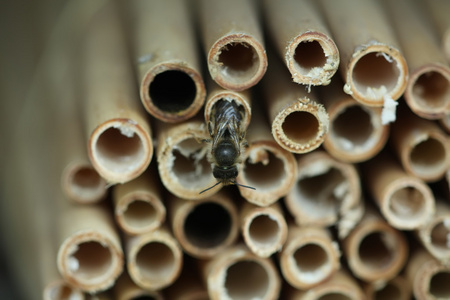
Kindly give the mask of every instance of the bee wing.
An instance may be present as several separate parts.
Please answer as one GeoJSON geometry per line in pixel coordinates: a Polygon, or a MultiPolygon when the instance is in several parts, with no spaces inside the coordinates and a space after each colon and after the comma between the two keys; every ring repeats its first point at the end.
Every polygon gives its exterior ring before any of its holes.
{"type": "Polygon", "coordinates": [[[236,119],[234,118],[233,118],[229,127],[230,127],[229,129],[230,135],[235,147],[238,151],[239,156],[240,154],[240,140],[241,138],[240,127],[236,119]]]}

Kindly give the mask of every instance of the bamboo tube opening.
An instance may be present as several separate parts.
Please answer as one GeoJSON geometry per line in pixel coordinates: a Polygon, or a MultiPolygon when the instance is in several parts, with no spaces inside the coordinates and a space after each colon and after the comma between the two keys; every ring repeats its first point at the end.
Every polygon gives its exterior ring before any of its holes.
{"type": "Polygon", "coordinates": [[[52,286],[47,286],[45,290],[44,291],[44,300],[64,300],[68,299],[73,300],[81,300],[85,299],[81,290],[75,288],[65,282],[61,280],[60,280],[50,285],[52,286]]]}
{"type": "Polygon", "coordinates": [[[353,300],[353,298],[341,293],[337,293],[333,292],[332,293],[328,293],[323,295],[316,299],[319,300],[353,300]]]}
{"type": "Polygon", "coordinates": [[[450,251],[450,224],[449,219],[445,219],[440,222],[435,224],[432,229],[430,233],[431,240],[431,244],[438,250],[447,252],[450,251]]]}
{"type": "Polygon", "coordinates": [[[131,300],[157,300],[160,299],[153,296],[149,295],[144,295],[142,296],[137,296],[130,299],[131,300]]]}
{"type": "Polygon", "coordinates": [[[212,202],[204,202],[204,203],[197,205],[189,214],[186,219],[184,228],[186,237],[189,242],[199,248],[210,248],[215,247],[223,243],[229,236],[231,231],[232,223],[231,217],[228,210],[220,204],[212,202]]]}
{"type": "Polygon", "coordinates": [[[154,241],[148,243],[143,246],[139,250],[136,255],[136,265],[139,273],[143,280],[156,282],[160,282],[165,281],[166,278],[171,277],[173,273],[177,271],[177,262],[174,254],[172,249],[167,245],[163,243],[159,242],[152,242],[154,241]]]}
{"type": "Polygon", "coordinates": [[[438,272],[432,276],[430,280],[429,291],[432,297],[436,299],[449,299],[450,297],[450,284],[449,286],[450,278],[450,272],[438,272]]]}
{"type": "Polygon", "coordinates": [[[284,120],[282,124],[282,129],[285,135],[292,141],[299,144],[306,143],[312,140],[316,140],[319,130],[319,122],[316,117],[312,114],[308,112],[300,111],[294,111],[287,116],[284,120]]]}
{"type": "Polygon", "coordinates": [[[69,265],[69,269],[77,279],[81,282],[89,282],[89,283],[101,281],[110,274],[113,270],[112,266],[113,262],[111,250],[97,241],[87,241],[77,245],[77,249],[72,253],[70,255],[67,261],[69,265]]]}
{"type": "Polygon", "coordinates": [[[248,232],[249,232],[250,237],[254,243],[265,245],[271,245],[279,240],[280,236],[280,232],[281,230],[279,225],[277,221],[267,214],[260,214],[252,219],[248,232]]]}
{"type": "Polygon", "coordinates": [[[420,75],[412,84],[412,94],[419,105],[424,107],[429,108],[434,110],[441,107],[443,108],[448,105],[448,100],[450,96],[450,78],[445,76],[441,73],[436,71],[430,71],[420,75]]]}
{"type": "Polygon", "coordinates": [[[243,261],[238,261],[228,267],[226,272],[225,289],[230,299],[264,299],[269,292],[269,276],[265,268],[259,262],[248,260],[241,260],[243,261]]]}
{"type": "Polygon", "coordinates": [[[197,88],[193,78],[184,72],[179,70],[169,70],[156,74],[149,86],[149,94],[154,105],[163,112],[171,113],[175,113],[186,110],[193,104],[197,94],[197,88]]]}
{"type": "Polygon", "coordinates": [[[286,177],[286,173],[285,169],[284,162],[276,156],[270,151],[264,151],[266,157],[262,161],[254,162],[252,157],[250,157],[244,162],[245,176],[246,184],[255,187],[260,187],[264,189],[270,189],[278,187],[280,183],[286,177]]]}
{"type": "Polygon", "coordinates": [[[410,153],[410,166],[414,173],[424,177],[432,176],[437,173],[444,173],[447,166],[445,163],[447,154],[444,146],[441,141],[433,137],[429,137],[429,138],[417,144],[413,148],[410,153]]]}
{"type": "Polygon", "coordinates": [[[294,252],[293,256],[297,270],[297,277],[300,277],[303,282],[308,283],[315,283],[319,282],[325,278],[329,276],[330,271],[332,267],[328,254],[321,245],[310,243],[299,248],[294,252]]]}
{"type": "Polygon", "coordinates": [[[152,223],[159,221],[159,216],[158,212],[155,208],[150,202],[142,200],[134,200],[128,204],[122,214],[122,218],[127,225],[137,230],[144,229],[142,228],[152,227],[152,223]]]}
{"type": "Polygon", "coordinates": [[[383,232],[372,232],[364,237],[360,242],[358,250],[359,257],[363,264],[370,268],[378,270],[386,267],[391,264],[394,258],[394,254],[393,251],[397,251],[394,246],[395,243],[392,239],[392,237],[383,232]]]}
{"type": "Polygon", "coordinates": [[[373,299],[376,300],[397,299],[402,299],[402,295],[403,295],[402,291],[400,289],[401,287],[391,282],[387,282],[385,286],[378,290],[374,292],[373,299]]]}
{"type": "Polygon", "coordinates": [[[91,166],[80,165],[71,171],[68,175],[66,187],[70,198],[75,199],[80,202],[89,202],[98,200],[102,198],[105,193],[106,189],[106,183],[103,178],[101,178],[97,171],[91,166]]]}
{"type": "Polygon", "coordinates": [[[242,81],[250,81],[256,74],[260,67],[260,59],[254,47],[248,43],[244,42],[232,42],[227,44],[226,44],[220,48],[218,58],[219,71],[222,77],[228,81],[238,85],[242,81]]]}
{"type": "Polygon", "coordinates": [[[294,56],[293,56],[295,64],[297,71],[303,75],[308,75],[310,71],[314,68],[323,68],[327,61],[322,45],[318,41],[312,40],[304,40],[299,43],[295,49],[294,56]]]}
{"type": "Polygon", "coordinates": [[[426,200],[424,195],[421,190],[411,185],[402,187],[394,191],[390,197],[389,205],[388,208],[390,212],[396,218],[408,222],[412,219],[423,219],[425,215],[429,214],[428,210],[425,209],[426,205],[426,200]]]}
{"type": "Polygon", "coordinates": [[[332,122],[331,130],[330,133],[336,136],[336,142],[340,144],[342,149],[347,149],[356,147],[371,146],[367,144],[371,139],[372,134],[374,131],[374,127],[371,120],[371,113],[359,105],[351,105],[340,111],[340,112],[332,122]]]}

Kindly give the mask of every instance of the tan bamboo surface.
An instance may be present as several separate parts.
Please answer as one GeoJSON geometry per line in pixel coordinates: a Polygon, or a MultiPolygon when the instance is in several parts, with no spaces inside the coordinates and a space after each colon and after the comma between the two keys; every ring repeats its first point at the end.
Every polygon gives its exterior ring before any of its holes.
{"type": "Polygon", "coordinates": [[[125,44],[124,33],[114,5],[110,2],[90,22],[83,44],[83,70],[82,77],[84,81],[83,108],[84,124],[88,138],[88,154],[95,169],[110,183],[122,183],[133,179],[140,175],[148,166],[152,158],[153,152],[151,137],[151,131],[147,115],[139,102],[137,93],[135,89],[136,84],[125,44]]]}
{"type": "Polygon", "coordinates": [[[165,188],[177,197],[194,200],[199,199],[204,199],[209,197],[221,189],[221,184],[201,194],[200,192],[214,185],[216,181],[212,174],[212,168],[210,163],[207,158],[208,149],[207,144],[204,140],[210,137],[207,131],[204,121],[199,118],[195,118],[178,124],[157,123],[156,130],[157,146],[156,151],[159,176],[165,188]]]}
{"type": "Polygon", "coordinates": [[[117,185],[113,187],[113,199],[115,216],[117,223],[123,232],[130,235],[142,234],[154,230],[159,227],[165,222],[166,216],[166,208],[161,195],[161,189],[159,180],[157,177],[157,172],[156,167],[149,169],[137,178],[127,183],[117,185]]]}
{"type": "MultiPolygon", "coordinates": [[[[441,119],[450,109],[450,68],[447,60],[440,46],[440,42],[432,23],[428,19],[423,9],[417,3],[417,1],[384,1],[385,9],[389,16],[407,62],[410,74],[404,97],[411,110],[421,117],[429,119],[441,119]]],[[[450,9],[450,5],[446,6],[450,9]]]]}
{"type": "Polygon", "coordinates": [[[450,134],[450,112],[448,112],[443,118],[439,120],[439,123],[444,130],[448,133],[450,134]]]}
{"type": "Polygon", "coordinates": [[[387,281],[397,276],[404,266],[408,257],[409,246],[405,236],[402,232],[390,226],[373,207],[366,207],[364,215],[360,223],[351,231],[347,237],[342,240],[342,249],[349,267],[354,276],[366,282],[382,282],[387,281]]]}
{"type": "Polygon", "coordinates": [[[207,62],[209,73],[212,79],[223,88],[235,91],[242,91],[251,87],[258,83],[266,72],[268,63],[266,53],[264,46],[264,39],[261,26],[258,17],[255,3],[249,0],[234,0],[225,2],[217,0],[199,0],[199,9],[200,29],[204,48],[207,58],[207,62]]]}
{"type": "Polygon", "coordinates": [[[247,141],[249,146],[242,155],[242,166],[237,178],[238,183],[255,188],[254,190],[246,187],[238,186],[241,196],[245,198],[248,202],[261,206],[268,206],[274,203],[286,195],[293,186],[297,175],[297,163],[294,154],[284,149],[274,141],[271,133],[269,124],[265,116],[261,104],[252,106],[254,113],[252,118],[252,122],[247,131],[247,141]]]}
{"type": "Polygon", "coordinates": [[[440,36],[440,44],[442,50],[446,56],[448,61],[450,61],[450,21],[447,13],[450,9],[450,2],[443,0],[432,0],[428,1],[421,1],[426,6],[429,17],[433,22],[437,31],[440,36]]]}
{"type": "Polygon", "coordinates": [[[398,113],[398,121],[392,125],[391,134],[391,139],[394,150],[404,170],[409,174],[428,182],[436,181],[444,177],[445,173],[450,167],[450,144],[449,135],[444,132],[435,122],[421,118],[410,112],[406,108],[398,113]]]}
{"type": "Polygon", "coordinates": [[[272,40],[273,40],[278,54],[283,60],[287,66],[294,82],[306,85],[328,85],[339,66],[339,52],[337,47],[333,40],[326,23],[316,5],[311,1],[306,0],[296,1],[282,0],[284,1],[273,1],[267,0],[263,2],[263,8],[268,31],[272,40]]]}
{"type": "Polygon", "coordinates": [[[387,299],[406,300],[410,300],[412,295],[412,288],[409,282],[402,276],[398,276],[386,282],[376,282],[366,283],[364,287],[364,291],[367,298],[365,299],[387,299]]]}
{"type": "MultiPolygon", "coordinates": [[[[361,190],[358,174],[354,165],[338,161],[325,152],[317,150],[313,152],[297,157],[298,173],[295,185],[289,192],[284,199],[287,209],[294,218],[297,225],[325,226],[329,226],[339,222],[340,218],[360,206],[361,190]]],[[[358,223],[359,219],[356,214],[357,219],[353,222],[358,223]]]]}
{"type": "Polygon", "coordinates": [[[407,279],[411,285],[413,290],[413,294],[416,299],[445,299],[449,297],[450,291],[448,281],[450,274],[450,267],[440,263],[427,252],[423,249],[417,249],[411,256],[407,266],[406,265],[405,274],[407,279]]]}
{"type": "Polygon", "coordinates": [[[169,197],[170,222],[173,233],[178,242],[185,252],[194,257],[202,259],[210,258],[222,252],[227,248],[234,244],[238,237],[239,229],[239,219],[238,210],[232,196],[223,192],[219,192],[206,198],[194,201],[173,197],[169,197]]]}
{"type": "Polygon", "coordinates": [[[127,272],[123,272],[121,276],[118,279],[116,284],[113,288],[114,299],[119,300],[125,300],[144,299],[163,300],[164,298],[160,291],[153,291],[144,289],[136,285],[131,279],[127,272]]]}
{"type": "Polygon", "coordinates": [[[268,257],[281,250],[287,238],[288,228],[281,206],[277,203],[271,205],[266,207],[260,207],[245,201],[240,209],[240,226],[243,238],[246,245],[252,252],[261,257],[268,257]]]}
{"type": "Polygon", "coordinates": [[[344,91],[365,105],[381,107],[386,102],[398,99],[404,92],[408,78],[408,69],[405,59],[400,51],[400,46],[392,30],[388,20],[379,2],[374,0],[366,0],[362,1],[354,0],[338,1],[322,0],[320,2],[324,15],[327,20],[334,39],[339,49],[341,59],[340,64],[340,70],[345,82],[344,91]]]}
{"type": "Polygon", "coordinates": [[[388,221],[391,226],[401,230],[411,230],[419,228],[425,225],[435,212],[435,199],[429,186],[420,179],[416,177],[409,175],[404,171],[399,163],[390,155],[386,153],[381,153],[376,157],[363,165],[363,179],[367,187],[367,191],[371,195],[378,206],[384,218],[388,221]]]}
{"type": "Polygon", "coordinates": [[[333,299],[360,300],[365,298],[363,292],[356,281],[342,269],[336,272],[329,280],[308,290],[304,290],[289,288],[285,295],[287,300],[314,300],[333,299]]]}
{"type": "Polygon", "coordinates": [[[146,290],[160,290],[172,284],[178,277],[181,271],[183,263],[183,255],[182,250],[177,241],[166,227],[163,226],[153,231],[139,235],[125,237],[124,246],[127,262],[127,270],[130,277],[136,285],[146,290]]]}
{"type": "Polygon", "coordinates": [[[340,267],[340,252],[338,244],[333,239],[329,230],[324,228],[308,226],[304,226],[300,227],[291,223],[288,227],[288,235],[287,240],[282,250],[279,254],[279,264],[283,277],[289,284],[298,289],[304,290],[309,289],[322,283],[329,279],[340,267]]]}
{"type": "Polygon", "coordinates": [[[273,300],[277,299],[280,292],[281,284],[281,280],[275,265],[271,259],[260,257],[254,254],[243,244],[237,244],[217,255],[209,261],[199,261],[202,277],[208,289],[208,293],[211,300],[240,299],[244,298],[249,299],[273,300]]]}
{"type": "Polygon", "coordinates": [[[273,58],[271,61],[271,68],[262,81],[262,87],[265,103],[265,107],[268,118],[272,128],[272,134],[275,140],[280,146],[288,151],[296,153],[307,153],[317,148],[322,144],[329,129],[329,124],[328,115],[323,105],[319,103],[314,92],[308,93],[305,88],[294,83],[290,82],[289,74],[287,70],[283,69],[283,66],[273,58]]]}
{"type": "Polygon", "coordinates": [[[140,82],[140,98],[147,111],[154,117],[167,122],[180,122],[188,119],[195,115],[201,108],[205,100],[206,91],[201,73],[201,64],[194,30],[193,21],[189,15],[188,2],[183,0],[157,1],[133,0],[122,3],[126,12],[126,18],[130,32],[129,36],[138,78],[140,82]]]}
{"type": "Polygon", "coordinates": [[[325,138],[323,145],[326,151],[334,157],[342,161],[350,163],[357,163],[365,161],[375,156],[385,145],[389,136],[389,125],[383,124],[381,116],[382,110],[378,107],[373,107],[365,105],[355,100],[351,96],[344,93],[342,89],[343,82],[335,76],[331,84],[325,88],[321,89],[319,93],[322,102],[329,115],[329,131],[325,138]]]}

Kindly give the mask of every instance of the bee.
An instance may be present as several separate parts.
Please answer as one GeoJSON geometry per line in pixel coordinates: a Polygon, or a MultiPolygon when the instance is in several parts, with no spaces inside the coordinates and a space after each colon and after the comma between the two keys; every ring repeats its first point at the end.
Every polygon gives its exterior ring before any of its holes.
{"type": "Polygon", "coordinates": [[[219,182],[201,192],[202,193],[216,186],[221,183],[224,185],[237,185],[253,189],[253,187],[242,185],[235,182],[238,175],[238,168],[242,161],[241,156],[247,146],[248,146],[245,137],[246,132],[242,122],[244,118],[244,110],[234,101],[223,100],[217,102],[212,108],[210,120],[208,124],[208,130],[212,140],[206,140],[211,148],[207,155],[208,161],[212,164],[213,175],[219,182]]]}

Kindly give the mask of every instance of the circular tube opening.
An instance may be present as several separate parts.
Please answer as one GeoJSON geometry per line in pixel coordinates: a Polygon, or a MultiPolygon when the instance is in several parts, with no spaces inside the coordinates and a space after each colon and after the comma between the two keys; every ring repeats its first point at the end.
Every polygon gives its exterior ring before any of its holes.
{"type": "Polygon", "coordinates": [[[176,267],[175,256],[171,248],[165,244],[160,242],[149,242],[142,247],[138,252],[136,256],[136,264],[142,277],[146,278],[146,280],[159,282],[164,281],[164,279],[171,276],[174,271],[176,267]]]}
{"type": "Polygon", "coordinates": [[[430,294],[436,298],[437,299],[449,299],[450,297],[450,284],[449,286],[450,278],[450,273],[448,272],[439,272],[432,276],[431,280],[430,281],[430,294]]]}
{"type": "Polygon", "coordinates": [[[263,149],[265,157],[261,160],[257,162],[253,162],[252,157],[247,158],[243,171],[246,180],[249,185],[254,187],[259,186],[264,189],[273,188],[278,188],[280,184],[286,176],[286,174],[283,161],[277,157],[270,151],[264,150],[263,149]]]}
{"type": "Polygon", "coordinates": [[[426,140],[421,142],[415,146],[412,150],[410,154],[410,159],[411,167],[414,172],[420,176],[425,176],[444,172],[447,166],[443,163],[447,155],[444,147],[440,141],[431,137],[426,140]]]}
{"type": "Polygon", "coordinates": [[[140,200],[135,200],[130,202],[123,213],[123,218],[127,225],[136,229],[140,229],[153,225],[151,224],[157,220],[157,212],[154,206],[150,203],[146,201],[140,200]]]}
{"type": "Polygon", "coordinates": [[[256,73],[259,67],[260,61],[255,49],[249,44],[244,42],[234,42],[227,44],[220,49],[220,53],[218,59],[221,75],[225,78],[230,81],[238,83],[243,80],[246,81],[251,79],[256,73]]]}
{"type": "Polygon", "coordinates": [[[293,255],[298,270],[301,274],[302,280],[311,283],[317,282],[330,274],[327,273],[331,270],[331,266],[327,252],[319,245],[310,243],[303,246],[297,249],[293,255]]]}
{"type": "Polygon", "coordinates": [[[430,234],[431,238],[431,243],[434,247],[443,251],[449,252],[450,250],[450,219],[446,219],[436,224],[432,229],[430,234]]]}
{"type": "Polygon", "coordinates": [[[313,68],[319,67],[323,67],[326,62],[326,58],[325,54],[321,45],[318,41],[312,40],[314,41],[310,41],[306,40],[308,41],[303,41],[298,44],[295,50],[293,58],[295,62],[295,66],[299,73],[303,75],[307,75],[313,68]]]}
{"type": "Polygon", "coordinates": [[[414,83],[413,82],[412,92],[414,99],[422,106],[427,107],[434,110],[434,109],[444,107],[446,106],[450,97],[450,83],[449,79],[444,76],[439,72],[433,71],[429,71],[431,72],[426,72],[420,75],[414,83]]]}
{"type": "Polygon", "coordinates": [[[331,133],[336,137],[336,141],[340,144],[341,148],[346,150],[350,150],[354,148],[363,146],[368,142],[374,131],[370,113],[359,105],[352,105],[341,111],[332,122],[331,133]]]}
{"type": "Polygon", "coordinates": [[[176,70],[169,70],[158,74],[154,78],[149,87],[149,94],[153,104],[162,111],[170,113],[176,113],[185,110],[192,105],[196,97],[197,91],[195,83],[193,79],[189,75],[182,71],[176,70]]]}
{"type": "Polygon", "coordinates": [[[360,259],[367,268],[379,270],[391,264],[393,257],[394,259],[392,250],[387,243],[388,238],[391,238],[384,232],[372,232],[364,237],[361,241],[359,247],[358,251],[360,259]]]}
{"type": "Polygon", "coordinates": [[[126,129],[113,128],[109,128],[106,130],[99,136],[94,149],[97,153],[98,162],[106,169],[116,173],[128,173],[134,169],[145,161],[145,153],[142,141],[132,128],[127,127],[126,129]]]}
{"type": "Polygon", "coordinates": [[[89,166],[84,166],[79,168],[74,172],[69,180],[69,187],[72,191],[73,195],[78,198],[87,200],[96,199],[100,198],[105,192],[106,187],[104,181],[93,167],[89,166]]]}
{"type": "Polygon", "coordinates": [[[185,221],[184,228],[186,237],[189,242],[194,245],[201,248],[212,248],[220,245],[227,239],[230,234],[232,222],[229,212],[220,204],[212,202],[205,202],[195,206],[191,212],[190,212],[185,221]]]}
{"type": "Polygon", "coordinates": [[[249,235],[253,242],[256,243],[267,246],[269,246],[276,242],[279,238],[280,227],[277,221],[272,217],[266,214],[262,214],[253,218],[250,224],[249,229],[249,235]]]}
{"type": "Polygon", "coordinates": [[[295,111],[287,116],[284,121],[282,125],[282,129],[285,134],[292,142],[300,144],[306,143],[311,140],[315,139],[318,133],[319,123],[316,117],[312,114],[308,112],[300,111],[295,111]]]}
{"type": "Polygon", "coordinates": [[[420,190],[412,186],[406,186],[395,191],[391,196],[389,203],[389,208],[390,212],[398,218],[406,221],[409,220],[418,218],[422,219],[422,215],[428,213],[424,208],[425,206],[425,198],[420,190]]]}
{"type": "Polygon", "coordinates": [[[155,300],[159,299],[159,298],[149,295],[141,295],[143,296],[139,296],[131,298],[130,300],[155,300]]]}
{"type": "Polygon", "coordinates": [[[269,285],[269,276],[266,270],[258,263],[254,261],[238,261],[229,267],[227,270],[225,285],[225,290],[231,299],[264,299],[268,291],[269,285]]]}
{"type": "Polygon", "coordinates": [[[395,285],[390,282],[388,282],[384,287],[378,290],[374,293],[374,300],[394,300],[401,299],[402,293],[399,286],[395,285]]]}
{"type": "Polygon", "coordinates": [[[110,248],[103,246],[100,242],[94,241],[87,241],[89,242],[84,242],[77,245],[77,250],[68,258],[69,268],[73,273],[76,278],[80,281],[85,282],[89,281],[90,282],[102,278],[111,270],[112,264],[112,254],[110,248]]]}
{"type": "Polygon", "coordinates": [[[82,292],[80,290],[76,290],[72,287],[65,283],[61,282],[51,287],[49,290],[45,291],[46,296],[44,296],[44,298],[48,297],[48,299],[53,300],[63,300],[67,299],[74,300],[79,300],[84,299],[82,292]]]}
{"type": "Polygon", "coordinates": [[[360,93],[367,96],[367,88],[380,89],[383,85],[386,89],[386,92],[391,92],[397,84],[400,72],[395,61],[387,54],[383,52],[371,52],[361,57],[355,64],[352,73],[352,79],[355,87],[358,91],[360,93]]]}
{"type": "Polygon", "coordinates": [[[332,292],[330,293],[325,294],[321,296],[316,300],[350,300],[354,299],[346,295],[336,292],[332,292]]]}

